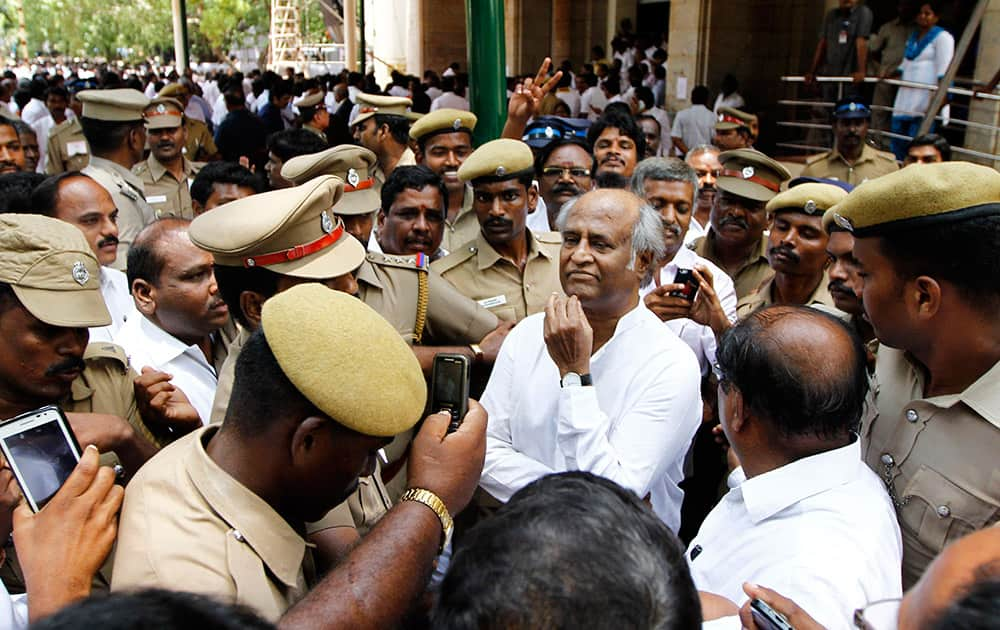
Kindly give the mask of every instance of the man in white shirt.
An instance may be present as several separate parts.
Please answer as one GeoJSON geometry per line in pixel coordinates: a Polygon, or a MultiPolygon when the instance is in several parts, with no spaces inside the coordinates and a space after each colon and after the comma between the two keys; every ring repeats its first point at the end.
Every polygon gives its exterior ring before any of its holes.
{"type": "Polygon", "coordinates": [[[694,169],[698,177],[698,194],[696,200],[696,204],[685,240],[685,245],[690,244],[698,238],[705,235],[708,231],[711,210],[716,194],[716,179],[723,169],[719,159],[720,149],[710,144],[702,144],[690,148],[683,160],[694,169]]]}
{"type": "Polygon", "coordinates": [[[117,259],[118,234],[117,221],[118,211],[111,196],[104,187],[88,176],[79,172],[66,172],[50,178],[41,184],[32,194],[32,209],[36,212],[73,224],[82,231],[100,264],[100,289],[112,320],[109,325],[90,329],[90,342],[111,341],[134,309],[125,273],[109,267],[117,259]]]}
{"type": "Polygon", "coordinates": [[[213,271],[213,255],[193,245],[188,235],[189,220],[171,218],[158,221],[145,228],[136,239],[128,255],[128,278],[137,309],[142,316],[130,317],[113,340],[123,347],[136,371],[146,367],[172,374],[171,383],[185,392],[204,423],[209,421],[217,383],[217,371],[225,359],[226,347],[219,330],[229,322],[229,311],[218,290],[213,271]]]}
{"type": "Polygon", "coordinates": [[[675,532],[680,519],[682,463],[701,418],[698,365],[693,353],[646,308],[639,296],[639,285],[664,255],[661,220],[654,210],[632,193],[620,190],[594,190],[563,206],[558,222],[564,243],[560,256],[560,279],[567,298],[552,296],[544,311],[523,320],[505,340],[482,399],[489,416],[485,462],[480,486],[497,500],[506,501],[519,489],[547,473],[582,469],[605,477],[649,499],[656,514],[675,532]]]}
{"type": "Polygon", "coordinates": [[[451,77],[444,77],[441,84],[443,93],[432,101],[430,111],[436,111],[439,109],[455,109],[465,111],[470,111],[470,105],[468,100],[459,93],[464,93],[464,89],[458,83],[457,77],[451,77]]]}
{"type": "Polygon", "coordinates": [[[737,299],[733,282],[724,271],[683,244],[692,215],[698,188],[697,175],[691,167],[678,158],[650,158],[639,163],[632,177],[632,190],[646,200],[661,216],[666,247],[666,255],[652,281],[639,289],[646,306],[655,314],[692,349],[700,363],[702,374],[706,374],[715,361],[716,337],[735,323],[737,299]],[[675,282],[681,269],[692,271],[692,285],[675,282]],[[692,297],[689,292],[696,284],[698,288],[692,297]]]}
{"type": "MultiPolygon", "coordinates": [[[[722,335],[718,352],[719,408],[723,431],[741,464],[728,479],[729,491],[707,517],[686,552],[697,589],[727,598],[741,606],[747,598],[742,588],[745,582],[764,584],[791,598],[826,628],[850,628],[852,611],[873,601],[901,597],[902,540],[891,500],[878,477],[862,462],[858,432],[868,386],[865,352],[858,338],[839,320],[818,310],[800,306],[779,305],[755,312],[722,335]]],[[[715,622],[712,627],[741,628],[737,616],[715,622]]]]}
{"type": "Polygon", "coordinates": [[[578,90],[582,87],[580,103],[580,117],[586,117],[592,122],[597,120],[607,103],[607,98],[598,83],[598,77],[594,74],[582,74],[577,77],[578,86],[578,90]]]}
{"type": "Polygon", "coordinates": [[[686,155],[690,148],[698,145],[711,143],[715,132],[716,115],[706,107],[709,95],[708,89],[704,86],[696,86],[691,93],[691,107],[680,111],[676,114],[671,132],[673,144],[679,155],[686,155]]]}

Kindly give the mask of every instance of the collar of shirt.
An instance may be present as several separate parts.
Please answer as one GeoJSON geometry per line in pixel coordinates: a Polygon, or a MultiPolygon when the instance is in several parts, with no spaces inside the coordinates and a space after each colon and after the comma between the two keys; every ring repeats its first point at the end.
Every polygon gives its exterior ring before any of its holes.
{"type": "Polygon", "coordinates": [[[189,443],[188,463],[187,470],[192,482],[218,516],[241,534],[272,573],[284,584],[293,588],[297,586],[307,547],[311,547],[271,506],[220,468],[208,455],[204,447],[219,427],[214,425],[199,430],[196,438],[189,443]]]}
{"type": "MultiPolygon", "coordinates": [[[[172,172],[171,172],[151,154],[147,160],[148,171],[154,182],[157,182],[166,175],[169,174],[172,179],[175,179],[172,172]]],[[[193,165],[186,158],[182,157],[182,169],[186,179],[191,176],[193,165]]]]}
{"type": "MultiPolygon", "coordinates": [[[[366,259],[362,263],[358,270],[356,280],[377,288],[382,289],[383,286],[379,279],[372,262],[366,259]]],[[[368,250],[372,250],[371,245],[368,250]]]]}
{"type": "Polygon", "coordinates": [[[752,521],[756,524],[807,498],[848,483],[857,477],[859,467],[865,466],[861,458],[860,440],[856,440],[849,445],[800,459],[763,474],[747,479],[741,466],[732,472],[729,485],[734,488],[733,500],[742,500],[752,521]]]}
{"type": "MultiPolygon", "coordinates": [[[[987,421],[1000,429],[1000,376],[1000,361],[963,391],[958,394],[941,395],[923,399],[926,403],[942,409],[947,409],[953,407],[960,402],[964,403],[987,421]]],[[[901,353],[908,365],[907,376],[913,386],[913,391],[923,392],[925,384],[924,371],[912,356],[907,353],[901,353]]]]}
{"type": "MultiPolygon", "coordinates": [[[[477,264],[480,271],[488,269],[496,265],[497,261],[504,260],[511,264],[512,262],[502,257],[492,246],[480,231],[477,236],[477,264]]],[[[528,251],[525,264],[537,256],[550,257],[548,253],[538,247],[535,237],[528,229],[525,229],[525,233],[528,240],[528,251]]]]}
{"type": "Polygon", "coordinates": [[[456,216],[454,222],[449,222],[446,216],[445,221],[447,226],[453,229],[465,215],[472,211],[472,207],[474,198],[474,192],[472,186],[466,183],[464,190],[462,204],[459,212],[456,216]]]}
{"type": "Polygon", "coordinates": [[[874,161],[877,154],[875,149],[866,143],[863,147],[862,152],[858,159],[854,163],[849,163],[846,159],[835,146],[832,150],[829,157],[840,161],[852,168],[865,162],[874,161]]]}
{"type": "Polygon", "coordinates": [[[140,179],[128,169],[110,160],[93,155],[90,156],[90,165],[117,174],[130,186],[141,193],[144,191],[144,187],[140,179]]]}
{"type": "Polygon", "coordinates": [[[671,261],[664,265],[660,272],[660,283],[672,282],[676,275],[678,269],[693,269],[694,265],[700,263],[700,257],[692,250],[682,245],[676,253],[671,261]]]}
{"type": "MultiPolygon", "coordinates": [[[[716,248],[717,244],[714,230],[710,225],[704,238],[696,243],[694,249],[695,253],[704,258],[712,260],[717,258],[716,248]]],[[[751,252],[747,259],[741,264],[740,271],[762,259],[767,264],[767,239],[762,236],[759,240],[757,246],[751,250],[751,252]]]]}
{"type": "Polygon", "coordinates": [[[124,326],[128,327],[137,326],[139,334],[144,339],[144,351],[149,357],[152,362],[158,365],[165,365],[183,354],[188,353],[200,363],[214,370],[205,357],[201,349],[194,345],[189,346],[155,324],[143,315],[130,318],[124,326]]]}

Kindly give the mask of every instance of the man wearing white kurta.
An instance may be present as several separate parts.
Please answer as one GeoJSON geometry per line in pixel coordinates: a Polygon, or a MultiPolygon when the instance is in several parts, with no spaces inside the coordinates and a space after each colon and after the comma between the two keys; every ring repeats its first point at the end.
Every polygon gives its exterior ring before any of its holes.
{"type": "MultiPolygon", "coordinates": [[[[841,322],[817,309],[785,305],[757,310],[723,335],[718,349],[719,405],[722,428],[741,465],[728,478],[729,491],[707,517],[688,548],[687,558],[696,587],[742,605],[748,598],[742,587],[746,581],[776,590],[796,602],[826,628],[851,628],[852,611],[874,601],[901,597],[901,536],[891,501],[881,481],[862,460],[857,433],[868,387],[864,349],[841,322]]],[[[706,628],[742,628],[736,616],[706,624],[706,628]]]]}
{"type": "Polygon", "coordinates": [[[698,364],[690,350],[644,306],[637,293],[642,279],[664,254],[661,222],[655,211],[634,194],[620,190],[607,189],[589,192],[564,206],[558,222],[564,240],[560,256],[560,277],[567,298],[552,295],[545,311],[523,320],[505,340],[481,402],[489,413],[486,458],[480,486],[501,502],[538,477],[565,470],[584,470],[609,478],[650,501],[655,512],[674,530],[678,529],[681,501],[682,462],[701,419],[698,364]]]}

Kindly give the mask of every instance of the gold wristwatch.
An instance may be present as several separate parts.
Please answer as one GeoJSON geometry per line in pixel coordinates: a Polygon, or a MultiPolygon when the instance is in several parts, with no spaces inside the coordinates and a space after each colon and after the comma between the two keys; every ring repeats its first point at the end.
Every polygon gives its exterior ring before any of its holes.
{"type": "Polygon", "coordinates": [[[477,363],[482,363],[484,359],[484,353],[482,349],[478,344],[473,343],[468,345],[474,354],[474,361],[477,363]]]}
{"type": "Polygon", "coordinates": [[[453,520],[444,503],[436,494],[428,490],[421,488],[409,488],[400,496],[400,502],[407,501],[415,501],[424,504],[434,512],[440,520],[443,532],[443,540],[439,548],[439,555],[450,542],[452,536],[454,527],[453,520]]]}

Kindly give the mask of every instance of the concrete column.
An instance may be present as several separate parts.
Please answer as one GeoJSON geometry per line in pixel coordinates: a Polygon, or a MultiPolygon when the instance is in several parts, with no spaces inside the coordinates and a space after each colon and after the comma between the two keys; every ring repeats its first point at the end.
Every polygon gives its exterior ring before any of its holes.
{"type": "Polygon", "coordinates": [[[507,76],[512,76],[520,71],[521,63],[521,28],[522,24],[521,17],[521,0],[505,0],[504,4],[505,14],[505,63],[507,76]]]}
{"type": "Polygon", "coordinates": [[[554,64],[558,65],[563,59],[569,58],[573,55],[571,37],[572,8],[569,0],[552,0],[551,13],[552,17],[551,42],[551,55],[554,64]]]}
{"type": "Polygon", "coordinates": [[[422,0],[407,0],[406,63],[406,73],[416,76],[421,77],[424,70],[423,59],[423,35],[422,0]]]}
{"type": "Polygon", "coordinates": [[[374,68],[377,81],[382,88],[390,79],[390,70],[388,66],[401,70],[405,69],[406,62],[407,10],[398,10],[397,3],[392,0],[372,0],[372,11],[366,13],[366,27],[371,29],[370,44],[375,55],[374,68]]]}
{"type": "MultiPolygon", "coordinates": [[[[979,46],[974,79],[983,82],[990,81],[1000,65],[1000,3],[991,2],[983,17],[979,39],[979,46]]],[[[965,147],[977,151],[994,154],[1000,153],[1000,134],[984,130],[968,128],[965,137],[965,147]]],[[[969,112],[969,121],[996,126],[1000,125],[1000,105],[995,101],[972,99],[969,112]]],[[[987,161],[956,154],[955,159],[974,161],[1000,168],[1000,160],[987,161]]]]}
{"type": "Polygon", "coordinates": [[[708,40],[711,0],[672,0],[670,10],[670,34],[668,46],[668,57],[666,93],[668,110],[676,111],[687,108],[690,104],[690,91],[704,76],[704,65],[708,55],[708,40]],[[678,78],[684,78],[686,83],[686,94],[677,94],[678,78]]]}
{"type": "Polygon", "coordinates": [[[345,48],[345,65],[348,70],[353,71],[357,71],[358,67],[358,44],[357,21],[357,0],[345,0],[343,4],[344,10],[344,24],[343,28],[345,48]]]}

